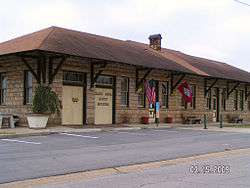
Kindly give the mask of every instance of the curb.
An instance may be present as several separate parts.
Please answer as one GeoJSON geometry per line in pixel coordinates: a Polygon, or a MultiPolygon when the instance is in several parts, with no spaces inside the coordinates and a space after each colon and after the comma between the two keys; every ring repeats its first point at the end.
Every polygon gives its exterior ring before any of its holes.
{"type": "Polygon", "coordinates": [[[44,132],[26,133],[20,133],[8,134],[8,133],[0,135],[0,139],[13,138],[23,137],[34,136],[43,136],[60,133],[62,132],[67,133],[83,133],[98,132],[117,131],[129,131],[134,130],[153,129],[170,129],[174,127],[164,126],[157,126],[159,127],[154,126],[150,127],[145,125],[146,126],[128,127],[116,127],[98,128],[88,128],[84,129],[68,130],[62,131],[64,130],[49,130],[49,129],[44,132]]]}
{"type": "Polygon", "coordinates": [[[44,136],[48,135],[55,134],[55,132],[40,132],[38,133],[31,133],[17,134],[12,134],[0,135],[0,139],[15,138],[22,137],[37,136],[44,136]]]}
{"type": "Polygon", "coordinates": [[[53,134],[57,134],[62,132],[67,133],[83,133],[98,132],[113,131],[130,130],[139,130],[142,128],[138,127],[126,127],[124,128],[92,128],[94,129],[88,128],[90,129],[76,130],[77,131],[72,130],[66,131],[68,130],[64,131],[57,130],[59,131],[53,130],[44,132],[30,133],[18,133],[20,134],[12,133],[8,134],[8,133],[0,135],[0,139],[15,138],[21,137],[38,136],[44,136],[53,134]]]}

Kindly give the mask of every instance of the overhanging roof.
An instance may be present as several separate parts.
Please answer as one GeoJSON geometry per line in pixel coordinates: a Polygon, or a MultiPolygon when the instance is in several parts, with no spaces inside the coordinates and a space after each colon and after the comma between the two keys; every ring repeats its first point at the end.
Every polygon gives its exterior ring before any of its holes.
{"type": "Polygon", "coordinates": [[[72,30],[56,27],[51,27],[30,34],[1,43],[0,44],[0,56],[10,54],[35,50],[40,50],[65,54],[75,56],[85,57],[89,58],[102,59],[110,61],[124,63],[138,66],[182,72],[204,76],[217,77],[217,78],[230,79],[245,82],[250,82],[250,73],[226,64],[192,56],[176,51],[162,48],[161,52],[151,49],[148,45],[131,41],[124,41],[96,35],[72,30]]]}

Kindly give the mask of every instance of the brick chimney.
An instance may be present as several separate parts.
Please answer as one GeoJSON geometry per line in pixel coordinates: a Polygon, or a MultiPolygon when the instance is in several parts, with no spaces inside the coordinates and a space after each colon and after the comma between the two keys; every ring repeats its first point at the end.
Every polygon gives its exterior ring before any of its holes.
{"type": "Polygon", "coordinates": [[[159,51],[161,50],[161,38],[162,40],[161,34],[156,34],[154,35],[150,35],[149,38],[150,42],[149,46],[153,49],[159,51]]]}

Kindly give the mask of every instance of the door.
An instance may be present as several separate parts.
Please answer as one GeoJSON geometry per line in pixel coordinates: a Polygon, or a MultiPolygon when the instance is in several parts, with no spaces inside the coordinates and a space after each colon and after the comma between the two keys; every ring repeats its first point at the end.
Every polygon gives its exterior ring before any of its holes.
{"type": "Polygon", "coordinates": [[[112,118],[113,106],[112,102],[113,94],[113,89],[107,88],[95,88],[95,124],[112,124],[112,118]]]}
{"type": "Polygon", "coordinates": [[[83,87],[75,86],[63,86],[62,105],[63,105],[62,112],[62,124],[65,125],[82,125],[83,121],[83,87]]]}

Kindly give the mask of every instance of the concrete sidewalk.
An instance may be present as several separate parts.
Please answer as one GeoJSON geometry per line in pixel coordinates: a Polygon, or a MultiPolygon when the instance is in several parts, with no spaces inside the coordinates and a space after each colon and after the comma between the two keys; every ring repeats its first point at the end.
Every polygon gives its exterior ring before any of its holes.
{"type": "Polygon", "coordinates": [[[151,129],[165,129],[170,128],[187,129],[209,131],[231,132],[250,133],[250,128],[243,128],[225,127],[221,128],[216,124],[208,124],[208,129],[204,129],[202,125],[196,125],[198,124],[193,125],[173,124],[146,124],[148,125],[142,124],[127,124],[125,125],[121,125],[105,126],[101,127],[97,126],[97,127],[75,128],[64,126],[49,127],[45,129],[30,129],[27,127],[19,127],[12,129],[0,129],[0,139],[5,138],[25,137],[26,136],[37,136],[46,135],[64,132],[67,133],[85,133],[90,132],[111,131],[118,131],[122,130],[126,131],[130,130],[151,129]]]}
{"type": "Polygon", "coordinates": [[[218,126],[211,126],[211,125],[209,126],[208,124],[207,129],[203,129],[205,128],[201,126],[197,127],[193,126],[187,127],[182,126],[178,128],[185,129],[199,130],[202,131],[211,131],[226,132],[244,133],[250,133],[250,128],[244,128],[234,127],[230,127],[224,126],[226,127],[221,128],[218,126]]]}

